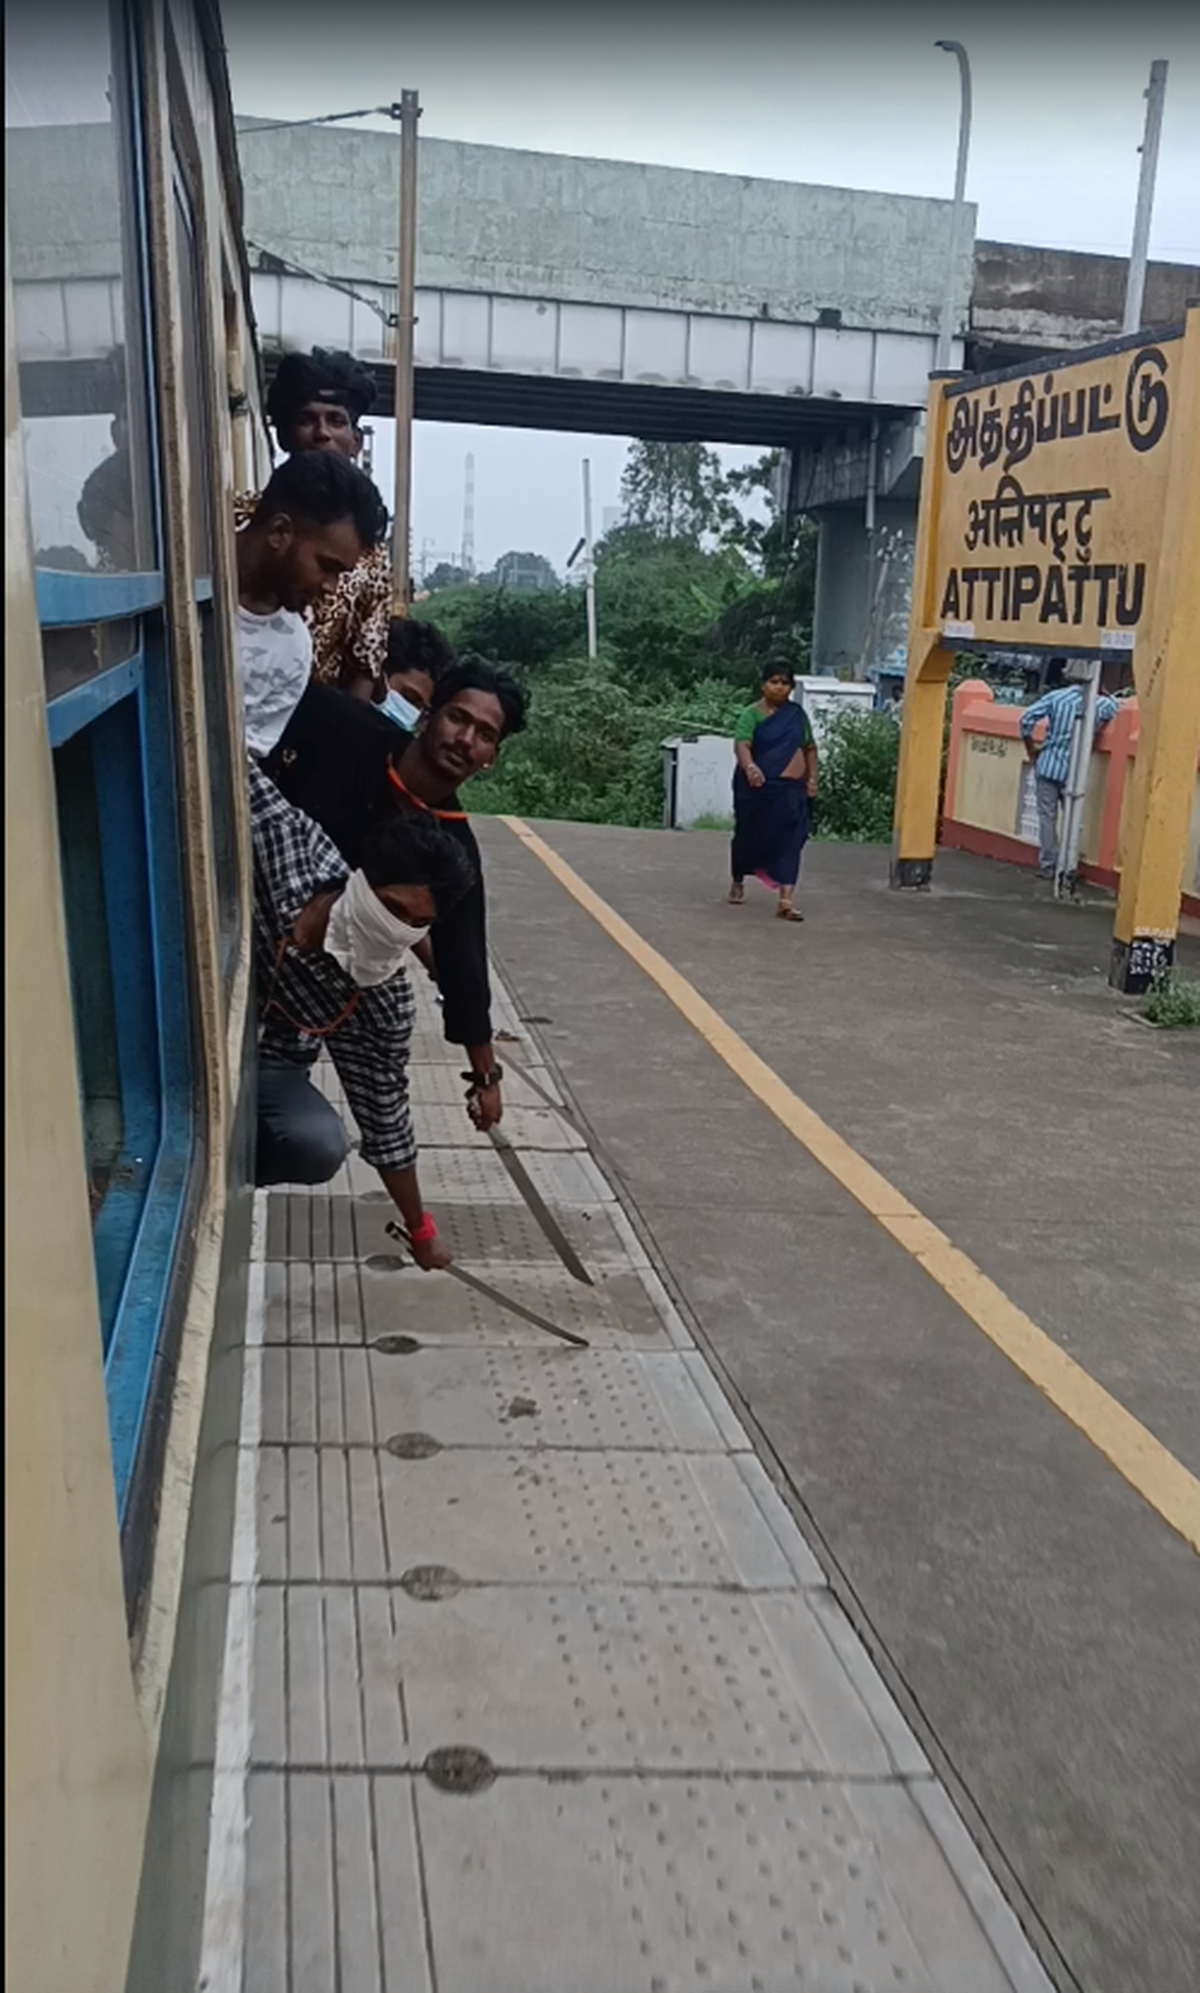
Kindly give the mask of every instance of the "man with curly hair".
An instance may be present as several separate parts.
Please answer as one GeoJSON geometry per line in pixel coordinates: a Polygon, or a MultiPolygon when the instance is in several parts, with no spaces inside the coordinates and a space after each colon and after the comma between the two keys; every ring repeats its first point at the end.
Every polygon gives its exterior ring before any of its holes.
{"type": "MultiPolygon", "coordinates": [[[[266,411],[281,449],[290,455],[306,451],[331,451],[355,462],[363,447],[362,421],[375,399],[375,384],[370,374],[350,354],[314,348],[311,353],[290,353],[283,356],[268,393],[266,411]]],[[[382,700],[387,694],[386,665],[392,591],[391,567],[386,541],[369,548],[332,593],[317,600],[307,613],[313,641],[313,677],[363,698],[382,700]]],[[[242,531],[258,507],[258,494],[242,494],[235,501],[235,525],[242,531]]]]}

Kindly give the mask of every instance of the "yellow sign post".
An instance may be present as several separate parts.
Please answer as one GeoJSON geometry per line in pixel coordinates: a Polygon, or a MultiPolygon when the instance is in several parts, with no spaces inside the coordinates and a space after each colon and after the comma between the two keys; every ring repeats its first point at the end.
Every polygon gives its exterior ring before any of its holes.
{"type": "Polygon", "coordinates": [[[1116,923],[1112,980],[1125,990],[1143,989],[1172,960],[1200,727],[1200,308],[1190,307],[1185,327],[1163,336],[1141,333],[1040,367],[975,377],[934,377],[931,386],[909,639],[908,672],[896,807],[892,885],[922,888],[930,883],[936,836],[946,682],[956,650],[1018,650],[1088,658],[1131,657],[1139,705],[1139,747],[1116,923]]]}

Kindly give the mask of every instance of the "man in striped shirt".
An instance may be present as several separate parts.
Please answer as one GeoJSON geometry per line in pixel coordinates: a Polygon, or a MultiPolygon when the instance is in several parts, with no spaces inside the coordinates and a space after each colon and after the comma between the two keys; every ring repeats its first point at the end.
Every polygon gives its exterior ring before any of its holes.
{"type": "MultiPolygon", "coordinates": [[[[1034,764],[1039,824],[1039,871],[1042,877],[1053,878],[1058,866],[1058,813],[1069,777],[1075,728],[1083,704],[1084,688],[1077,684],[1066,684],[1047,691],[1023,712],[1019,726],[1029,760],[1034,764]],[[1040,722],[1046,721],[1046,732],[1040,747],[1034,746],[1033,733],[1040,722]]],[[[1118,709],[1116,699],[1102,694],[1096,702],[1095,734],[1114,717],[1118,709]]]]}
{"type": "Polygon", "coordinates": [[[365,841],[361,870],[353,874],[323,830],[291,805],[249,756],[254,889],[254,951],[260,1022],[256,1177],[259,1184],[327,1182],[345,1159],[349,1145],[340,1117],[311,1083],[310,1072],[323,1047],[328,1050],[360,1134],[362,1159],[375,1167],[400,1213],[418,1264],[430,1271],[450,1263],[421,1199],[406,1077],[416,1004],[402,956],[433,919],[469,890],[473,875],[461,846],[434,822],[393,815],[365,841]]]}

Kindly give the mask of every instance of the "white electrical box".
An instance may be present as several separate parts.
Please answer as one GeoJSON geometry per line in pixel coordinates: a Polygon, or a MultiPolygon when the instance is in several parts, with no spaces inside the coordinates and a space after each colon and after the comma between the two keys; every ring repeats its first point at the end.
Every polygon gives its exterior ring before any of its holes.
{"type": "Polygon", "coordinates": [[[664,825],[669,828],[689,828],[703,818],[730,818],[732,814],[732,786],[735,764],[734,743],[731,737],[715,735],[674,736],[664,741],[664,825]]]}

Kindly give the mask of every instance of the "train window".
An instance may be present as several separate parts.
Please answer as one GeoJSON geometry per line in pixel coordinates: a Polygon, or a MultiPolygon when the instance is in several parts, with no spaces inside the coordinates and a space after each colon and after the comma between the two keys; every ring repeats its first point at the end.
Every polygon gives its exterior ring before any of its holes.
{"type": "Polygon", "coordinates": [[[125,64],[112,53],[121,48],[104,5],[72,7],[68,33],[62,10],[31,0],[12,0],[5,13],[7,205],[24,443],[39,599],[57,621],[79,623],[82,587],[126,608],[146,596],[115,576],[152,575],[157,566],[147,398],[145,388],[143,299],[137,277],[137,231],[125,64]]]}
{"type": "Polygon", "coordinates": [[[193,976],[185,926],[172,704],[162,616],[140,618],[141,645],[121,666],[47,703],[47,721],[54,761],[65,915],[95,1260],[119,1508],[123,1516],[130,1491],[193,1154],[194,1108],[190,989],[193,976]]]}

